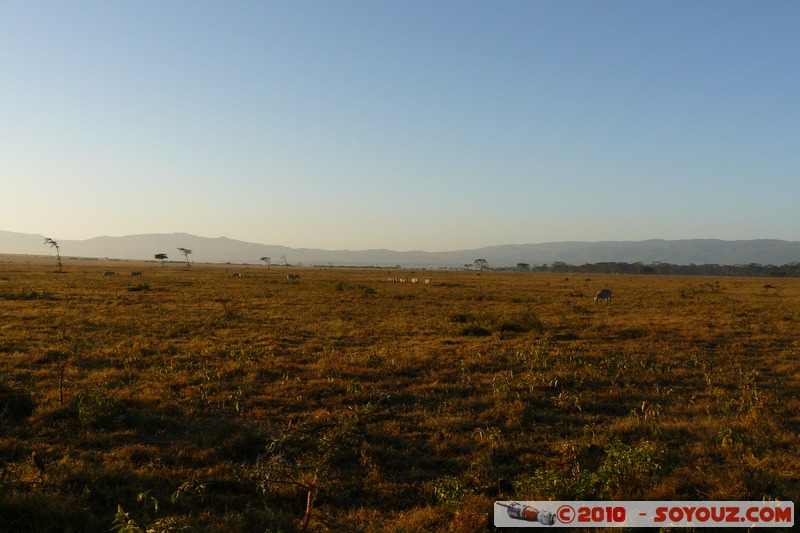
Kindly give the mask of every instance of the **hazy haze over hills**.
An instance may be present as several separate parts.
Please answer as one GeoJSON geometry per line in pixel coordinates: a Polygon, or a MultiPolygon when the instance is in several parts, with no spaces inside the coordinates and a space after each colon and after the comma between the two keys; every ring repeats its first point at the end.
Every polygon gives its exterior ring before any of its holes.
{"type": "MultiPolygon", "coordinates": [[[[764,265],[780,265],[800,261],[800,242],[767,239],[730,241],[711,239],[625,241],[581,242],[558,242],[535,244],[515,244],[442,252],[407,251],[403,252],[382,249],[364,250],[329,250],[288,247],[245,242],[223,237],[211,238],[182,233],[132,235],[119,237],[100,237],[84,240],[58,240],[63,257],[88,257],[141,260],[153,260],[156,253],[166,253],[171,260],[184,260],[179,247],[192,249],[190,260],[198,262],[223,263],[259,263],[261,257],[270,257],[273,264],[279,264],[283,255],[290,264],[349,266],[369,266],[427,268],[461,267],[479,258],[486,259],[490,267],[507,267],[522,263],[533,265],[551,264],[558,261],[576,265],[601,262],[696,264],[718,264],[731,265],[756,263],[764,265]]],[[[46,255],[54,252],[43,243],[44,235],[0,231],[0,253],[46,255]]]]}

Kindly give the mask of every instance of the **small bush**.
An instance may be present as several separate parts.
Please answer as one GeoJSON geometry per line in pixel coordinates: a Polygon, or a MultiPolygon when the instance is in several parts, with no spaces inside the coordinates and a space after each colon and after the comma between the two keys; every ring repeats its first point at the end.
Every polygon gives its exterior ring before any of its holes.
{"type": "Polygon", "coordinates": [[[107,423],[114,415],[113,411],[116,402],[113,398],[104,392],[98,391],[87,391],[78,395],[75,404],[77,411],[77,416],[80,423],[83,427],[95,426],[99,427],[107,423]]]}
{"type": "Polygon", "coordinates": [[[464,499],[476,492],[474,488],[469,486],[463,482],[456,476],[449,475],[434,483],[433,493],[439,503],[443,505],[446,509],[457,509],[461,504],[464,499]]]}
{"type": "Polygon", "coordinates": [[[489,336],[493,333],[490,330],[476,325],[472,325],[474,326],[469,326],[463,329],[461,334],[465,336],[489,336]]]}
{"type": "Polygon", "coordinates": [[[523,333],[531,331],[531,327],[527,324],[521,322],[509,321],[505,321],[500,324],[498,329],[502,332],[523,333]]]}
{"type": "Polygon", "coordinates": [[[456,313],[452,315],[451,314],[450,320],[454,323],[460,323],[464,324],[468,322],[470,318],[468,314],[462,313],[456,313]]]}
{"type": "Polygon", "coordinates": [[[28,417],[33,413],[34,403],[30,391],[22,389],[16,384],[5,378],[0,378],[0,421],[8,420],[13,421],[19,421],[28,417]]]}
{"type": "Polygon", "coordinates": [[[363,290],[363,294],[366,296],[372,296],[377,294],[377,290],[375,288],[367,286],[361,286],[359,287],[363,290]]]}
{"type": "Polygon", "coordinates": [[[500,321],[497,328],[500,332],[513,333],[525,333],[533,331],[541,332],[543,329],[543,325],[536,314],[530,311],[511,317],[507,317],[500,321]]]}

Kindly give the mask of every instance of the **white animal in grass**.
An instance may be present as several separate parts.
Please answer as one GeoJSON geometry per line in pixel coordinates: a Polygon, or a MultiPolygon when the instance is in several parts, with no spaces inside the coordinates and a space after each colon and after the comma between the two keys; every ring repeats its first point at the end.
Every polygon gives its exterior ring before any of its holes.
{"type": "Polygon", "coordinates": [[[612,294],[611,290],[607,289],[603,289],[598,291],[594,299],[595,303],[599,301],[603,300],[609,303],[611,302],[612,294]]]}

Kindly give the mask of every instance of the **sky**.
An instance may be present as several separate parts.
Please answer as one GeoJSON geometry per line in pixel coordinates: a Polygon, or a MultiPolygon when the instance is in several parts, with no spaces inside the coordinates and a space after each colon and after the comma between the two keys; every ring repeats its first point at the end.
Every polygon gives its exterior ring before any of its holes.
{"type": "Polygon", "coordinates": [[[616,1],[463,0],[313,1],[0,1],[0,230],[42,234],[57,239],[181,232],[299,248],[445,251],[503,244],[582,241],[711,238],[800,240],[800,3],[792,0],[616,1]]]}

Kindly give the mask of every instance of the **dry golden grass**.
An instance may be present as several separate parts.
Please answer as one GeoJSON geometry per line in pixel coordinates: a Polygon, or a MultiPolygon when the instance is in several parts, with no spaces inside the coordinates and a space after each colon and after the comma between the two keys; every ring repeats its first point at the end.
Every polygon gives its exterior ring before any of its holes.
{"type": "Polygon", "coordinates": [[[64,260],[65,274],[56,274],[53,259],[0,256],[0,531],[107,531],[113,527],[145,530],[260,531],[326,530],[457,531],[485,529],[495,500],[597,499],[798,500],[800,475],[800,337],[800,280],[739,278],[710,278],[631,276],[579,276],[510,273],[420,272],[432,285],[388,283],[388,270],[291,268],[302,277],[291,283],[284,267],[192,265],[64,260]],[[612,304],[595,304],[592,297],[600,287],[614,291],[612,304]]]}

